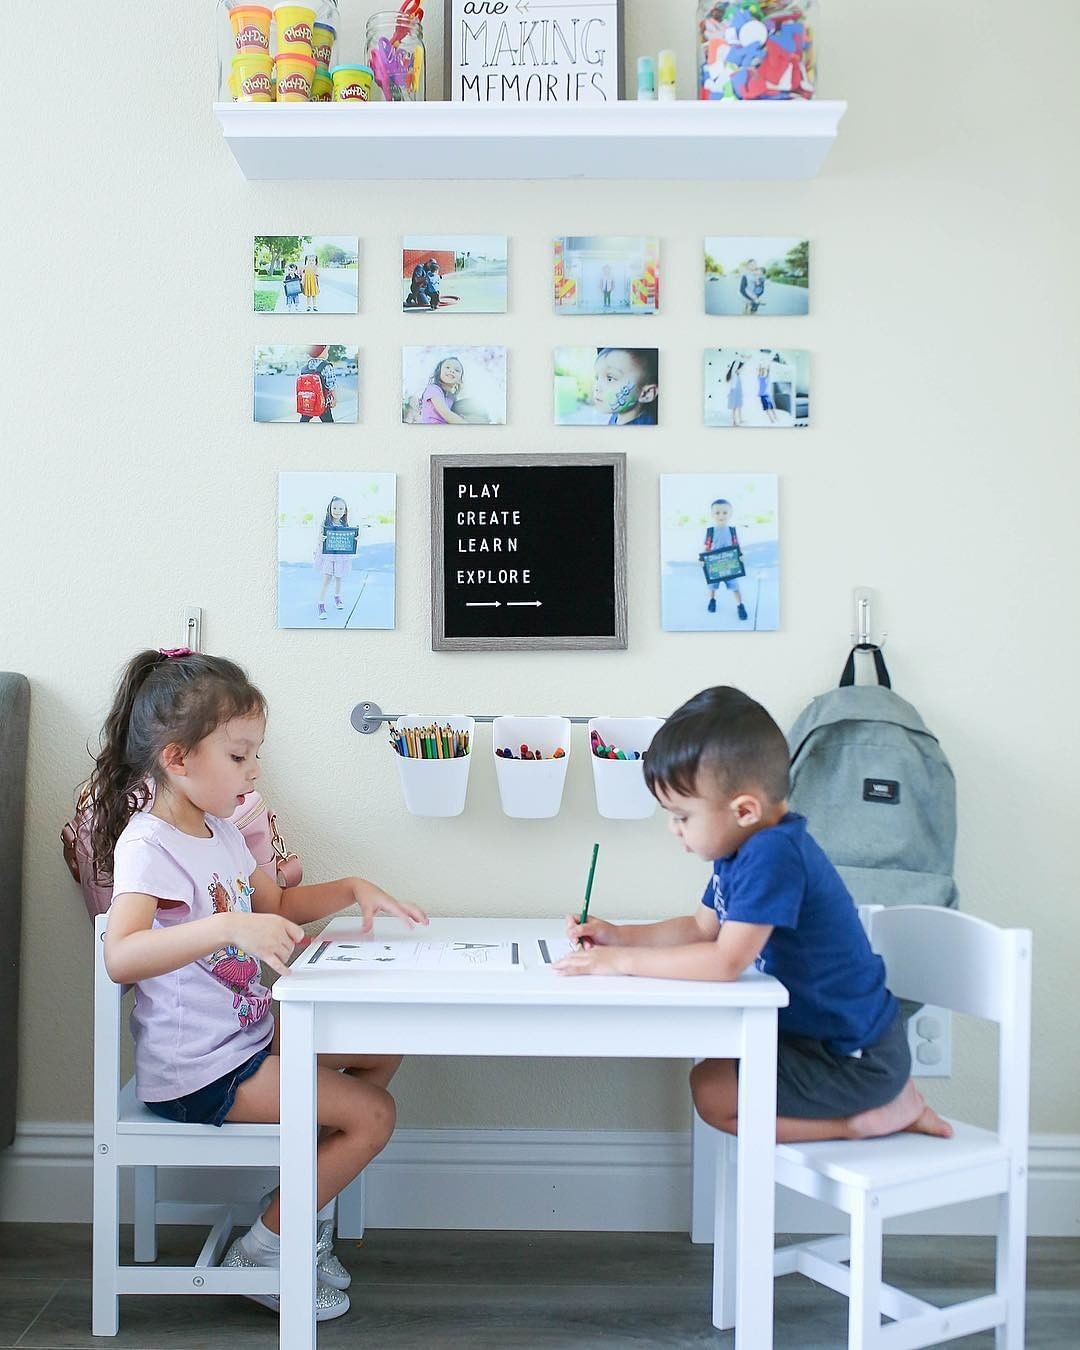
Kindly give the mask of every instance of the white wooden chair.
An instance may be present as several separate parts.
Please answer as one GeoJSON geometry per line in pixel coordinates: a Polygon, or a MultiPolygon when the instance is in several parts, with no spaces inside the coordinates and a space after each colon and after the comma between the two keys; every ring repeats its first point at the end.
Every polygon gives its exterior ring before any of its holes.
{"type": "MultiPolygon", "coordinates": [[[[110,980],[104,962],[105,915],[95,921],[94,1110],[92,1334],[116,1336],[119,1324],[119,1294],[261,1294],[278,1292],[278,1271],[271,1269],[224,1269],[217,1266],[236,1222],[251,1220],[252,1204],[166,1203],[156,1199],[157,1168],[279,1168],[279,1125],[231,1122],[222,1126],[178,1124],[156,1116],[136,1099],[134,1078],[122,1085],[120,1065],[123,988],[110,980]],[[134,1253],[137,1262],[154,1262],[157,1255],[156,1226],[161,1223],[210,1223],[208,1235],[193,1267],[121,1266],[118,1252],[121,1168],[132,1168],[135,1176],[134,1253]]],[[[363,1175],[349,1187],[350,1237],[363,1235],[363,1175]]]]}
{"type": "Polygon", "coordinates": [[[1022,1350],[1024,1343],[1031,975],[1031,931],[1005,930],[970,915],[940,908],[906,906],[891,908],[871,907],[868,924],[872,946],[884,959],[889,987],[895,995],[995,1022],[999,1027],[998,1129],[988,1130],[954,1120],[951,1140],[907,1133],[869,1140],[777,1145],[777,1183],[849,1214],[851,1236],[829,1237],[780,1248],[775,1255],[775,1274],[799,1272],[849,1298],[849,1350],[916,1350],[994,1327],[998,1350],[1022,1350]],[[890,1218],[981,1198],[998,1197],[996,1292],[941,1309],[882,1282],[882,1226],[890,1218]]]}

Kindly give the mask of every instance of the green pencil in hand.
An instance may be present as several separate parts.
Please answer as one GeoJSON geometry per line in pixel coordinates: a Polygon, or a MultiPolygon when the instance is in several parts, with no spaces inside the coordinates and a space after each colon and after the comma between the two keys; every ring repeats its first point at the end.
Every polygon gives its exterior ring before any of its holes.
{"type": "MultiPolygon", "coordinates": [[[[579,919],[579,924],[583,924],[587,921],[593,883],[598,854],[599,844],[594,842],[591,861],[585,892],[584,903],[579,919]]],[[[583,940],[579,938],[577,947],[584,948],[583,940]]]]}

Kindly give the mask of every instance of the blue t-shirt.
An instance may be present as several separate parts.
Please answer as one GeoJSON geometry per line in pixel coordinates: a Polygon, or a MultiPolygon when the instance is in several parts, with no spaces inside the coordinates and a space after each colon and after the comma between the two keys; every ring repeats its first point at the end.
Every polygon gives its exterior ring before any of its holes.
{"type": "Polygon", "coordinates": [[[884,963],[871,949],[849,891],[821,848],[807,832],[805,818],[789,811],[776,826],[759,831],[732,855],[715,861],[713,875],[702,899],[722,919],[774,927],[757,961],[758,968],[780,980],[790,993],[789,1007],[779,1010],[779,1031],[814,1038],[837,1054],[848,1054],[876,1043],[885,1035],[898,1013],[899,1005],[886,987],[884,963]]]}

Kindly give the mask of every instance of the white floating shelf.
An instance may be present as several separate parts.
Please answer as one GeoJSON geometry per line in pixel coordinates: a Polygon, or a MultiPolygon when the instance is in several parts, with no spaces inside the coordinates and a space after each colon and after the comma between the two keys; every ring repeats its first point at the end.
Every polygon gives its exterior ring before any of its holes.
{"type": "Polygon", "coordinates": [[[847,106],[843,101],[795,100],[782,102],[691,101],[668,103],[621,102],[608,105],[483,105],[442,102],[407,104],[302,104],[215,103],[214,110],[243,174],[249,179],[364,180],[444,179],[465,180],[578,179],[725,180],[807,179],[817,176],[847,106]]]}

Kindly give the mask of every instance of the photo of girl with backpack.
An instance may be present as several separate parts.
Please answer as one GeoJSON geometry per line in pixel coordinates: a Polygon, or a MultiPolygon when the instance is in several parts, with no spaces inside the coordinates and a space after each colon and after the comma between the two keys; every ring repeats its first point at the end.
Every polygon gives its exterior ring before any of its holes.
{"type": "Polygon", "coordinates": [[[310,422],[316,418],[325,423],[332,423],[334,419],[332,410],[337,399],[334,392],[335,374],[333,363],[324,359],[312,358],[303,372],[297,377],[296,388],[297,409],[300,423],[310,422]]]}
{"type": "Polygon", "coordinates": [[[336,344],[256,346],[254,350],[254,421],[261,423],[356,423],[359,415],[359,368],[357,347],[337,343],[336,344]]]}

